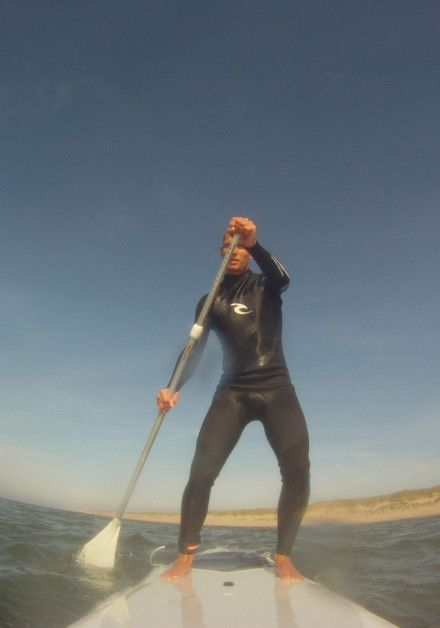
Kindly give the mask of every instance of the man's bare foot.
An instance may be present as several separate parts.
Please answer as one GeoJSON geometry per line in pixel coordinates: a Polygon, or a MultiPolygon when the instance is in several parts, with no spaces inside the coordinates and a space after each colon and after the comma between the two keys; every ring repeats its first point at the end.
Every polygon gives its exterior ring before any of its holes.
{"type": "Polygon", "coordinates": [[[276,553],[274,557],[276,568],[275,572],[278,577],[283,581],[299,581],[304,579],[304,577],[294,566],[290,557],[285,555],[279,554],[276,553]]]}
{"type": "Polygon", "coordinates": [[[171,582],[175,589],[179,591],[182,599],[196,598],[196,591],[192,582],[191,571],[184,578],[177,580],[172,580],[171,582]]]}
{"type": "Polygon", "coordinates": [[[194,554],[180,554],[177,559],[169,569],[168,569],[161,575],[161,579],[165,581],[174,581],[179,580],[183,578],[191,571],[194,554]]]}

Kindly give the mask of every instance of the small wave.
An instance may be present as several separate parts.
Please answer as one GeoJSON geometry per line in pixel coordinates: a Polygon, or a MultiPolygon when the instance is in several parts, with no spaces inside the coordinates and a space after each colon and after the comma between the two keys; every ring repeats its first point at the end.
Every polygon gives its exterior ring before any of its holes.
{"type": "Polygon", "coordinates": [[[23,562],[26,561],[42,560],[46,562],[48,559],[45,553],[36,545],[24,542],[16,542],[3,545],[0,551],[0,556],[1,560],[11,560],[23,562]]]}

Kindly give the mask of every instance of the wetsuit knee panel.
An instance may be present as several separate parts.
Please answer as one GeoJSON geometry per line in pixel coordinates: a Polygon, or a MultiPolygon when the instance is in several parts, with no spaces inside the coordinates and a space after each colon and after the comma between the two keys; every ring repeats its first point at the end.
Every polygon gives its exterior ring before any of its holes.
{"type": "Polygon", "coordinates": [[[278,461],[281,473],[283,478],[295,477],[302,474],[309,472],[310,464],[308,453],[308,439],[303,439],[303,440],[288,447],[278,454],[278,461]]]}
{"type": "Polygon", "coordinates": [[[204,473],[200,470],[195,473],[190,475],[188,485],[191,489],[196,491],[203,490],[207,488],[211,488],[215,481],[219,473],[204,473]]]}

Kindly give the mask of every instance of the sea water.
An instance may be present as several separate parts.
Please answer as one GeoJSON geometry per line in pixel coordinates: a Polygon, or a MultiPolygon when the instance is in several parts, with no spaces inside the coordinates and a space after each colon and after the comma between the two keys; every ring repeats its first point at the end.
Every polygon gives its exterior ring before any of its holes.
{"type": "MultiPolygon", "coordinates": [[[[76,556],[83,544],[105,527],[109,519],[0,499],[0,628],[41,628],[64,627],[82,616],[107,597],[140,581],[152,568],[149,562],[150,553],[160,545],[167,545],[161,560],[172,560],[176,554],[177,525],[124,521],[118,545],[115,569],[109,572],[98,569],[83,569],[76,563],[76,556]]],[[[315,524],[302,527],[295,546],[295,563],[305,575],[404,628],[440,628],[440,516],[430,518],[363,524],[315,524]]],[[[203,533],[203,548],[225,548],[237,550],[254,550],[264,555],[272,550],[275,542],[275,529],[271,528],[205,527],[203,533]]]]}

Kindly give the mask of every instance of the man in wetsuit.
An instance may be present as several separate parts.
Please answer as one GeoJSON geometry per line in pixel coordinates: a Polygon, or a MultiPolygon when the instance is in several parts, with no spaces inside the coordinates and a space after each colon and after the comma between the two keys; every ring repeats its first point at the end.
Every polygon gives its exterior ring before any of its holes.
{"type": "MultiPolygon", "coordinates": [[[[200,532],[207,513],[211,487],[245,427],[251,420],[258,419],[263,423],[266,436],[277,458],[282,478],[282,485],[277,514],[277,545],[274,557],[278,576],[284,580],[297,580],[303,577],[295,568],[291,559],[292,547],[308,502],[309,481],[308,435],[304,417],[289,376],[282,348],[281,293],[289,286],[289,276],[279,261],[264,249],[256,240],[256,226],[249,218],[233,217],[226,231],[220,253],[224,256],[234,233],[240,234],[238,244],[234,251],[200,339],[187,363],[181,382],[182,386],[193,372],[208,337],[209,329],[213,329],[219,337],[224,354],[222,376],[199,434],[188,483],[183,493],[179,541],[179,556],[175,562],[161,577],[165,580],[177,580],[185,576],[191,568],[194,553],[200,542],[200,532]],[[254,273],[248,268],[252,257],[260,268],[261,274],[254,273]]],[[[179,392],[172,394],[169,388],[164,388],[157,394],[157,403],[161,412],[166,412],[177,403],[179,392]]],[[[197,318],[206,296],[199,302],[196,313],[197,318]]]]}

